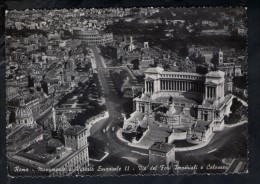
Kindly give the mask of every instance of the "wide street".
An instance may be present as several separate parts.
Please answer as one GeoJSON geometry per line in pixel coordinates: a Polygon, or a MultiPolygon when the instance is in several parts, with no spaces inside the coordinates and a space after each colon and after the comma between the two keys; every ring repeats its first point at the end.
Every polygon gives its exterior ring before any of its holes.
{"type": "Polygon", "coordinates": [[[224,128],[224,130],[216,133],[216,134],[209,143],[208,145],[202,148],[196,150],[190,151],[181,152],[177,152],[176,155],[177,158],[180,162],[185,163],[203,162],[203,160],[208,159],[210,160],[228,158],[234,158],[238,157],[243,156],[244,151],[246,152],[247,147],[246,138],[245,139],[247,132],[246,124],[243,124],[243,125],[235,127],[230,128],[228,127],[224,128]]]}
{"type": "MultiPolygon", "coordinates": [[[[88,46],[93,52],[95,60],[97,66],[97,70],[100,81],[103,88],[103,92],[106,100],[106,104],[109,114],[109,118],[101,121],[93,125],[90,132],[91,136],[103,142],[107,145],[106,150],[110,155],[101,162],[93,163],[97,166],[108,167],[112,167],[128,165],[132,166],[140,164],[143,165],[148,165],[148,150],[128,146],[127,144],[121,142],[115,135],[122,122],[121,110],[122,108],[122,100],[118,97],[114,88],[113,83],[110,78],[108,70],[104,65],[101,57],[98,50],[95,46],[88,46]]],[[[192,151],[180,152],[176,152],[176,157],[180,162],[180,164],[184,163],[186,164],[199,162],[205,159],[219,159],[234,155],[233,152],[236,153],[243,139],[243,135],[242,133],[245,129],[244,125],[237,127],[229,128],[225,128],[223,131],[216,134],[208,145],[200,149],[192,151]],[[227,150],[224,149],[230,149],[229,152],[231,154],[221,154],[227,150]]],[[[108,172],[102,174],[113,174],[108,172]]]]}
{"type": "Polygon", "coordinates": [[[120,112],[121,106],[122,101],[117,95],[115,90],[113,86],[113,83],[110,78],[108,71],[103,64],[97,48],[94,46],[88,46],[93,52],[97,66],[97,70],[101,84],[103,88],[103,92],[106,100],[106,105],[109,113],[109,117],[107,120],[103,120],[93,125],[90,132],[91,136],[107,144],[107,152],[109,152],[109,156],[97,165],[100,165],[110,167],[115,167],[119,165],[128,165],[132,164],[136,165],[137,161],[141,161],[143,160],[146,162],[140,162],[140,164],[148,164],[148,150],[141,149],[137,148],[133,148],[118,140],[115,134],[119,127],[119,124],[122,123],[122,116],[120,112]],[[105,133],[102,131],[105,130],[105,133]]]}

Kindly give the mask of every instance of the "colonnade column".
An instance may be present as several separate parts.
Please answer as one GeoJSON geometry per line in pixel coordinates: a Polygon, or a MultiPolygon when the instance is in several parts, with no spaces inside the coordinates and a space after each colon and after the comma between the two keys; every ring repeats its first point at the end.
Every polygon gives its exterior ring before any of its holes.
{"type": "Polygon", "coordinates": [[[165,90],[165,81],[163,79],[162,83],[163,87],[163,90],[165,90]]]}
{"type": "Polygon", "coordinates": [[[200,93],[204,91],[205,95],[205,97],[210,98],[212,98],[216,96],[220,96],[223,95],[223,84],[219,85],[216,89],[216,87],[205,86],[205,89],[203,83],[192,81],[188,81],[176,80],[178,81],[172,80],[168,80],[167,78],[167,80],[147,81],[145,83],[145,91],[148,92],[164,91],[168,91],[193,92],[200,92],[200,93]],[[205,90],[205,91],[203,90],[204,88],[205,90]]]}
{"type": "Polygon", "coordinates": [[[207,100],[208,97],[207,86],[205,86],[205,97],[207,100]]]}
{"type": "Polygon", "coordinates": [[[223,97],[225,95],[224,92],[224,83],[222,83],[222,89],[223,87],[222,93],[223,91],[223,97]]]}
{"type": "Polygon", "coordinates": [[[145,81],[145,93],[148,92],[148,83],[149,82],[145,81]]]}
{"type": "Polygon", "coordinates": [[[155,82],[151,82],[147,81],[146,82],[145,89],[146,87],[145,92],[154,92],[154,86],[155,88],[154,83],[155,82]]]}
{"type": "Polygon", "coordinates": [[[220,97],[219,96],[219,89],[217,85],[216,90],[216,98],[220,97]]]}
{"type": "Polygon", "coordinates": [[[217,97],[218,96],[218,92],[216,87],[205,86],[205,97],[209,99],[212,99],[217,97]]]}

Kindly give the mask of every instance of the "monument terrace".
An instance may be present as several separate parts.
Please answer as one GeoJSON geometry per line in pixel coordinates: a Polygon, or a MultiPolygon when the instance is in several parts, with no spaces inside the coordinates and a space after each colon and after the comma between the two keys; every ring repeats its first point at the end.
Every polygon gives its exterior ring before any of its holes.
{"type": "Polygon", "coordinates": [[[225,73],[221,71],[212,71],[204,75],[193,73],[164,71],[163,68],[158,67],[154,68],[150,68],[145,71],[145,80],[144,93],[133,100],[134,106],[134,111],[129,119],[125,120],[123,128],[125,132],[134,132],[140,126],[145,129],[151,131],[151,124],[157,124],[159,127],[163,125],[171,129],[172,132],[168,139],[174,140],[174,137],[178,139],[189,139],[189,143],[193,141],[190,139],[196,137],[198,141],[205,141],[211,136],[213,132],[222,130],[224,126],[224,117],[230,113],[230,107],[232,104],[232,95],[225,95],[225,73]],[[177,135],[181,129],[181,136],[177,135]]]}
{"type": "Polygon", "coordinates": [[[186,93],[193,98],[203,98],[204,95],[206,100],[217,99],[221,98],[224,94],[224,76],[223,72],[219,71],[211,72],[205,75],[195,73],[179,72],[175,72],[165,71],[161,68],[157,67],[158,68],[152,68],[148,69],[145,73],[145,93],[175,92],[170,95],[182,94],[186,93]]]}

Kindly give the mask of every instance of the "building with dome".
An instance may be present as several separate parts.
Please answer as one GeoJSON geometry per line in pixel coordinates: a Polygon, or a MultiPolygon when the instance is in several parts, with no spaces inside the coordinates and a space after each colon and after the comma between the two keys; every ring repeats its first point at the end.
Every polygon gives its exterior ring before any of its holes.
{"type": "Polygon", "coordinates": [[[89,132],[87,128],[77,125],[71,126],[64,113],[57,112],[53,106],[52,111],[52,120],[50,126],[52,132],[47,129],[46,128],[43,135],[42,127],[36,124],[32,117],[31,109],[22,103],[21,102],[21,107],[18,108],[16,112],[17,119],[16,124],[7,136],[8,166],[12,175],[23,175],[23,173],[14,169],[18,167],[29,170],[35,175],[58,176],[66,176],[76,172],[80,172],[80,168],[85,168],[89,167],[89,159],[88,140],[89,132]]]}
{"type": "Polygon", "coordinates": [[[15,112],[16,124],[19,125],[32,126],[34,124],[34,120],[32,111],[29,107],[25,105],[23,97],[20,103],[20,107],[17,108],[15,112]]]}
{"type": "Polygon", "coordinates": [[[21,150],[26,148],[32,144],[39,141],[43,139],[43,133],[42,128],[41,126],[36,124],[35,119],[34,121],[32,110],[24,103],[24,99],[22,98],[20,102],[20,106],[16,109],[15,114],[15,121],[12,125],[7,128],[7,145],[8,155],[12,155],[16,153],[21,150]]]}
{"type": "Polygon", "coordinates": [[[126,120],[123,128],[129,132],[133,126],[132,131],[135,131],[135,127],[142,126],[140,123],[145,116],[154,117],[149,119],[159,125],[163,124],[172,129],[171,137],[167,137],[168,141],[176,139],[189,139],[201,141],[205,141],[211,136],[213,132],[222,130],[224,126],[224,116],[230,114],[230,107],[232,104],[232,95],[225,95],[224,87],[225,77],[225,73],[221,71],[211,71],[204,75],[196,73],[163,71],[165,70],[159,66],[154,68],[150,68],[145,71],[145,80],[144,93],[133,100],[134,106],[134,112],[130,118],[126,120]]]}

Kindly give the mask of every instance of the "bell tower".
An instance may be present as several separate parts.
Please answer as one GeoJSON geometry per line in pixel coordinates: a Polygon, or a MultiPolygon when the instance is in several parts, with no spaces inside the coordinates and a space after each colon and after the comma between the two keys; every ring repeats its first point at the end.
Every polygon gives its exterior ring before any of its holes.
{"type": "Polygon", "coordinates": [[[219,49],[218,56],[218,65],[222,65],[223,63],[223,52],[220,50],[219,49]]]}

